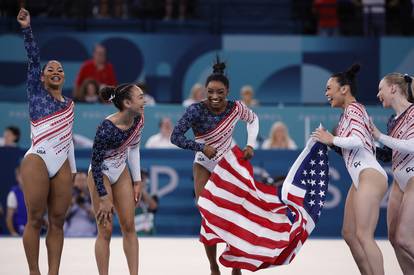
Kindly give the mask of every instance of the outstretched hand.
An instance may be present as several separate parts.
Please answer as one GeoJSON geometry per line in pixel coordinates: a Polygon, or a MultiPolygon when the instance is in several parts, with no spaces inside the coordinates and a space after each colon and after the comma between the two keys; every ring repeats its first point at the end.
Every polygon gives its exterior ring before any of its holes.
{"type": "Polygon", "coordinates": [[[26,9],[22,8],[21,8],[17,16],[17,20],[21,27],[24,28],[28,28],[26,27],[30,26],[30,15],[28,11],[26,9]]]}

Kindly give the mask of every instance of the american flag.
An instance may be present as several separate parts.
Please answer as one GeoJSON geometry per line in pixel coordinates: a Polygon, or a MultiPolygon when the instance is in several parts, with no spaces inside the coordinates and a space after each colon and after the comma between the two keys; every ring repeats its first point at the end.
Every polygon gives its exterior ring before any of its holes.
{"type": "Polygon", "coordinates": [[[268,267],[290,263],[313,230],[321,214],[328,188],[328,162],[326,145],[309,140],[306,146],[292,166],[285,180],[281,189],[254,181],[252,164],[243,159],[243,152],[236,146],[226,153],[215,168],[198,201],[198,206],[202,215],[200,239],[205,244],[211,245],[221,242],[226,242],[226,247],[219,260],[224,266],[254,271],[268,267]]]}

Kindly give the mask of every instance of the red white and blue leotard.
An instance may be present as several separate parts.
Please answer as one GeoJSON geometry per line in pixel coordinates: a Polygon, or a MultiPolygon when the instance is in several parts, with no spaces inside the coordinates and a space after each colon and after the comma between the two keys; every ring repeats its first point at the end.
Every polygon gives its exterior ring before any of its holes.
{"type": "Polygon", "coordinates": [[[41,82],[41,74],[39,49],[34,39],[32,31],[30,27],[22,29],[24,40],[24,44],[28,57],[28,70],[27,89],[29,104],[29,114],[31,122],[31,146],[26,154],[35,154],[41,157],[45,163],[48,171],[49,177],[54,177],[65,161],[68,158],[72,173],[76,172],[72,134],[74,115],[74,104],[71,99],[64,97],[62,102],[51,96],[49,92],[45,90],[41,82]]]}
{"type": "Polygon", "coordinates": [[[259,124],[258,119],[255,113],[240,101],[228,101],[226,108],[221,114],[214,114],[209,110],[204,102],[196,103],[189,106],[184,114],[175,127],[172,134],[171,139],[172,143],[183,149],[189,149],[197,152],[194,161],[200,164],[210,171],[213,171],[214,167],[226,152],[231,148],[232,140],[232,136],[236,123],[240,120],[247,122],[247,128],[248,136],[247,145],[254,147],[259,128],[259,124]],[[217,155],[210,160],[202,153],[205,144],[209,145],[217,149],[217,155]],[[195,141],[187,138],[185,134],[191,127],[195,136],[195,141]]]}
{"type": "Polygon", "coordinates": [[[144,115],[140,115],[134,118],[134,125],[127,130],[122,130],[113,124],[109,119],[105,119],[98,127],[94,141],[92,153],[92,160],[90,169],[92,172],[96,188],[99,196],[103,196],[107,194],[103,181],[103,175],[107,176],[111,184],[114,184],[118,179],[126,167],[126,160],[128,160],[130,171],[134,181],[141,181],[140,166],[140,155],[139,148],[142,132],[144,125],[144,115]]]}

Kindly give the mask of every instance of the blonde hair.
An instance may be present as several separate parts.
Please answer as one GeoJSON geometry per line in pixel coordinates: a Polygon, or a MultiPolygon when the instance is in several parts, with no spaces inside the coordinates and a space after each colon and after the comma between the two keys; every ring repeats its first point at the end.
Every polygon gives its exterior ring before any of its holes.
{"type": "Polygon", "coordinates": [[[412,102],[413,101],[413,97],[412,90],[414,86],[412,86],[412,77],[406,74],[404,76],[404,74],[393,72],[395,73],[390,73],[386,75],[383,79],[390,85],[396,85],[407,99],[412,102]]]}
{"type": "Polygon", "coordinates": [[[191,89],[190,96],[191,99],[195,99],[197,90],[205,88],[201,85],[203,84],[197,83],[195,83],[192,87],[191,89]]]}
{"type": "Polygon", "coordinates": [[[276,146],[280,148],[288,148],[289,146],[289,142],[291,139],[289,135],[288,129],[286,125],[282,122],[280,121],[276,121],[272,126],[269,132],[269,137],[268,137],[270,141],[270,146],[271,148],[276,146]],[[280,128],[284,130],[285,134],[282,138],[282,139],[281,143],[276,143],[276,141],[274,138],[274,132],[279,128],[280,128]]]}
{"type": "Polygon", "coordinates": [[[244,85],[243,87],[242,85],[241,91],[240,89],[241,93],[244,93],[245,91],[249,91],[253,94],[254,94],[254,90],[252,86],[250,85],[244,85]]]}

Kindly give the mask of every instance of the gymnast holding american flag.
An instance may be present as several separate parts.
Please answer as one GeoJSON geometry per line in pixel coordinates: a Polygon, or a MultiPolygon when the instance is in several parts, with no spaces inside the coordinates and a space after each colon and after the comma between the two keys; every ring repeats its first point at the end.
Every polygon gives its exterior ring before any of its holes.
{"type": "MultiPolygon", "coordinates": [[[[224,74],[225,65],[217,57],[217,61],[213,68],[213,73],[207,78],[206,83],[207,99],[201,102],[190,105],[182,117],[178,122],[173,131],[171,138],[172,143],[181,148],[196,151],[193,169],[195,191],[196,199],[198,199],[214,168],[226,152],[231,149],[233,131],[236,124],[239,120],[247,122],[247,132],[248,136],[247,145],[242,154],[245,159],[250,159],[253,155],[253,148],[258,134],[259,126],[258,118],[255,113],[239,101],[231,101],[226,99],[229,93],[229,80],[224,74]],[[192,127],[195,137],[195,141],[187,138],[184,134],[192,127]]],[[[218,275],[220,272],[216,259],[216,243],[212,243],[205,239],[202,234],[201,239],[205,246],[206,253],[210,263],[211,274],[218,275]]],[[[232,274],[242,274],[239,268],[233,268],[232,274]]],[[[203,221],[201,231],[205,231],[205,224],[203,221]]]]}

